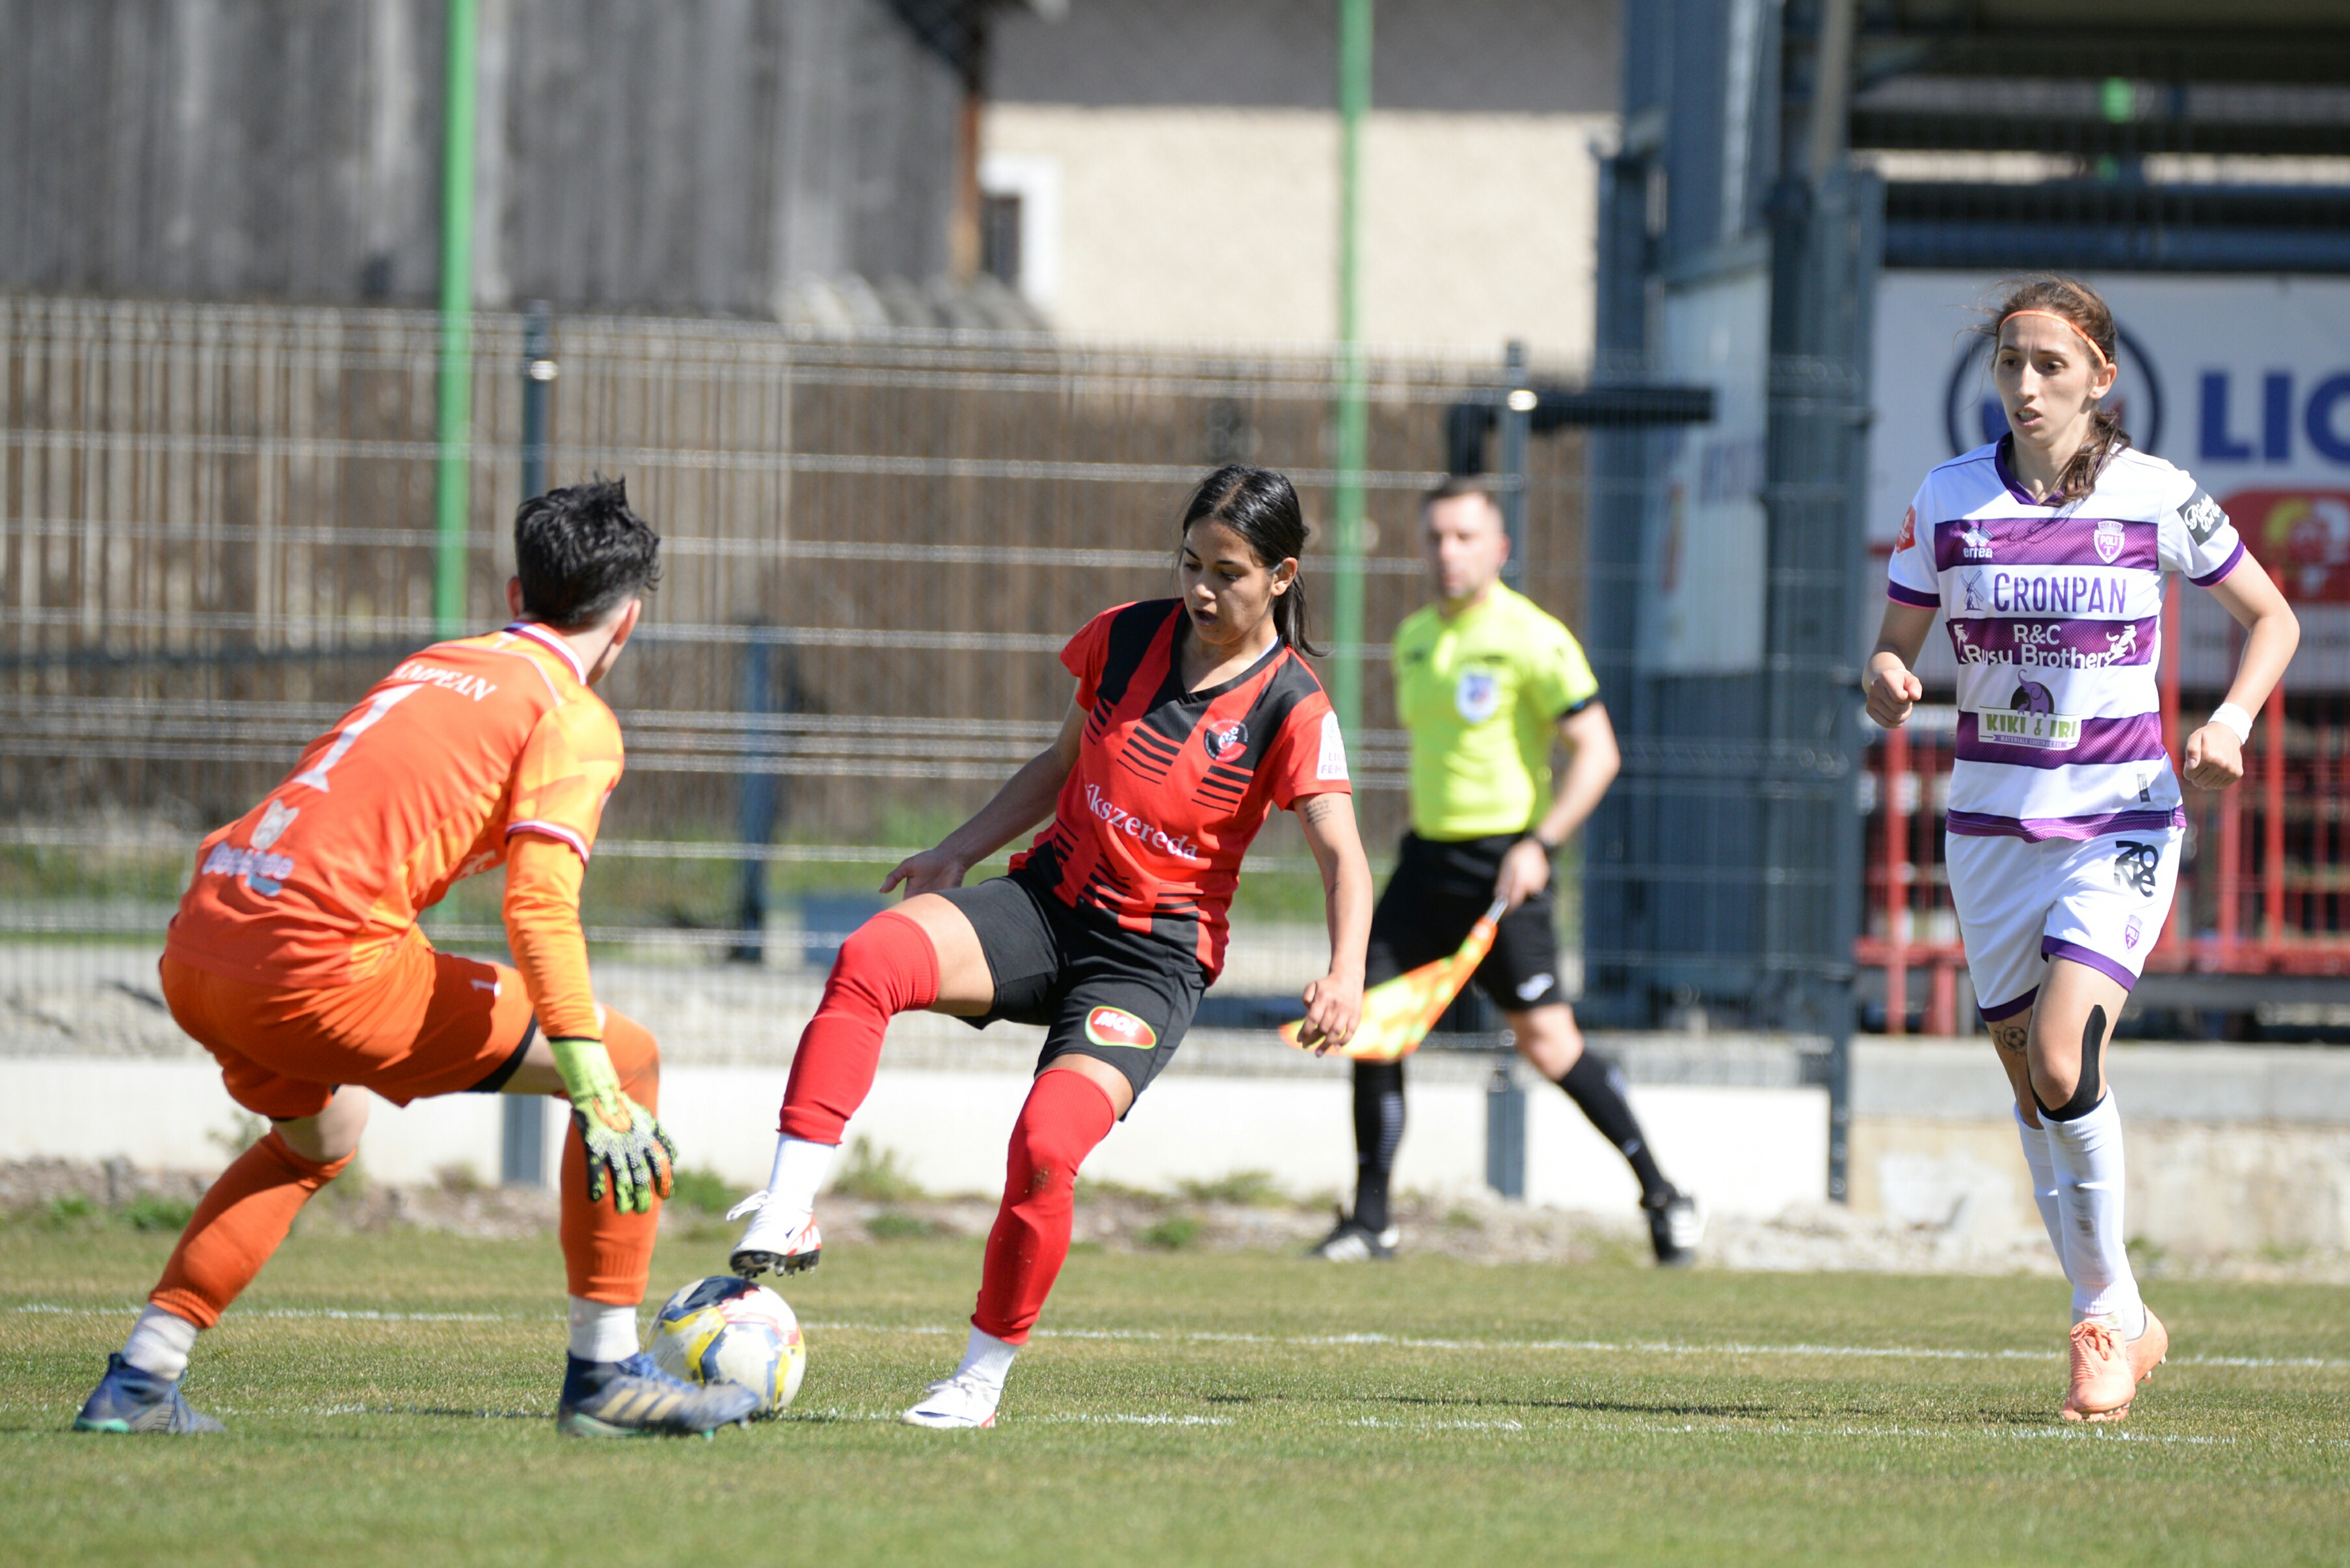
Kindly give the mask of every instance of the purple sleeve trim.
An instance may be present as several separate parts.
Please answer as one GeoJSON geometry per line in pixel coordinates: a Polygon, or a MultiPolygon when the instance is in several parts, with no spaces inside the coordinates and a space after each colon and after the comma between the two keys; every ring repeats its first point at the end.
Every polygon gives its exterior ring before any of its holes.
{"type": "Polygon", "coordinates": [[[2112,979],[2126,992],[2134,988],[2137,976],[2124,964],[2079,944],[2045,935],[2040,947],[2043,958],[2070,960],[2095,970],[2112,979]]]}
{"type": "Polygon", "coordinates": [[[1978,1012],[1988,1022],[2000,1022],[2030,1009],[2036,999],[2038,987],[2033,987],[2019,997],[1995,1005],[1979,1005],[1978,1012]]]}
{"type": "Polygon", "coordinates": [[[1938,594],[1919,592],[1896,581],[1889,581],[1887,585],[1887,597],[1893,601],[1918,607],[1939,607],[1941,602],[1938,594]]]}
{"type": "Polygon", "coordinates": [[[2236,567],[2245,554],[2244,546],[2240,539],[2225,562],[2218,568],[2206,576],[2195,576],[2190,579],[2196,586],[2208,588],[2226,578],[2236,567]]]}

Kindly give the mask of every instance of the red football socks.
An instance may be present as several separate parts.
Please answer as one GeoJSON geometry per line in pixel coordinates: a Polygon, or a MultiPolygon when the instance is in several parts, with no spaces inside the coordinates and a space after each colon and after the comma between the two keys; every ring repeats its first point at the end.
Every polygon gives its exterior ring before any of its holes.
{"type": "Polygon", "coordinates": [[[831,971],[819,1008],[803,1033],[794,1061],[778,1127],[783,1136],[836,1147],[842,1141],[847,1123],[870,1091],[889,1021],[895,1013],[929,1007],[938,998],[940,979],[935,950],[926,931],[914,920],[892,909],[874,916],[846,940],[831,971]]]}
{"type": "Polygon", "coordinates": [[[1006,1189],[986,1247],[982,1284],[972,1323],[983,1331],[1012,1345],[1024,1345],[1066,1257],[1071,1239],[1075,1179],[1084,1160],[1109,1132],[1118,1119],[1107,1093],[1076,1072],[1047,1070],[1037,1075],[1013,1132],[1008,1155],[1006,1189]]]}

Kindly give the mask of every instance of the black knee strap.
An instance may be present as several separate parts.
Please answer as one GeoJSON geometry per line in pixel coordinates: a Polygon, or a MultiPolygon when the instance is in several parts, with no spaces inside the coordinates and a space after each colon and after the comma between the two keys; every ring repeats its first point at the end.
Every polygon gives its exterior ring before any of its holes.
{"type": "Polygon", "coordinates": [[[2107,1021],[2102,1006],[2093,1006],[2085,1028],[2082,1046],[2081,1069],[2074,1096],[2062,1106],[2052,1108],[2040,1100],[2035,1088],[2033,1096],[2043,1117],[2065,1123],[2086,1116],[2098,1103],[2102,1089],[2099,1069],[2099,1060],[2107,1021]]]}

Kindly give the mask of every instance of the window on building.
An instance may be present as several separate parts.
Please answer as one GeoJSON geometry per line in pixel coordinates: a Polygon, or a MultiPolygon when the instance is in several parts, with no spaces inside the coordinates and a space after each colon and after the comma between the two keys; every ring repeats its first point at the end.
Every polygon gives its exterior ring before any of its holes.
{"type": "Polygon", "coordinates": [[[1016,192],[983,194],[980,212],[981,268],[1016,291],[1022,285],[1022,196],[1016,192]]]}

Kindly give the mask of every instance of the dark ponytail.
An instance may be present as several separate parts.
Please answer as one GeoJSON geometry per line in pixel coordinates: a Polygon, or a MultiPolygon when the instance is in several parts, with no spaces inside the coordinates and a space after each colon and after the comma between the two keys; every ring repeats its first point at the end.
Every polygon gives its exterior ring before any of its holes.
{"type": "MultiPolygon", "coordinates": [[[[1302,559],[1310,534],[1294,487],[1284,475],[1274,471],[1232,463],[1214,472],[1201,483],[1185,509],[1180,525],[1183,535],[1201,521],[1213,521],[1231,528],[1246,541],[1259,564],[1271,569],[1285,559],[1302,559]]],[[[1308,607],[1301,571],[1273,601],[1272,610],[1277,635],[1300,653],[1319,657],[1324,651],[1308,641],[1308,607]]]]}
{"type": "MultiPolygon", "coordinates": [[[[2071,327],[2109,364],[2117,364],[2117,329],[2110,308],[2093,288],[2074,278],[2049,273],[2012,281],[1979,331],[1991,339],[1995,358],[2000,334],[2007,319],[2022,312],[2057,316],[2071,327]]],[[[2056,489],[2046,500],[2059,508],[2086,499],[2108,461],[2132,443],[2117,418],[2101,403],[2090,414],[2090,431],[2059,475],[2056,489]]]]}

